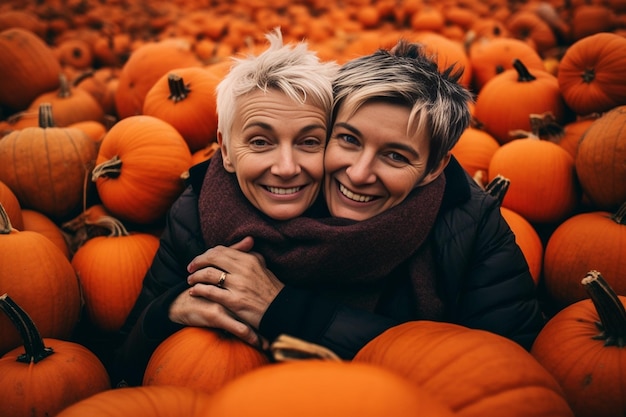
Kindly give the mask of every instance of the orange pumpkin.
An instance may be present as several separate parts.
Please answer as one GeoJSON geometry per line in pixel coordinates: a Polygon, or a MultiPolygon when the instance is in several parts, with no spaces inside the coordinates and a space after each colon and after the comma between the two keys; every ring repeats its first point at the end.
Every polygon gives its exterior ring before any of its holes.
{"type": "Polygon", "coordinates": [[[169,337],[158,346],[151,356],[145,371],[143,381],[143,386],[160,385],[184,386],[205,392],[210,394],[218,390],[228,382],[257,368],[269,364],[269,357],[258,349],[245,343],[236,337],[219,330],[194,327],[186,327],[169,337]]]}
{"type": "Polygon", "coordinates": [[[156,117],[170,123],[184,138],[192,153],[206,147],[209,143],[217,141],[217,119],[215,89],[221,79],[205,68],[195,67],[191,67],[172,70],[158,80],[146,94],[142,114],[156,117]]]}
{"type": "Polygon", "coordinates": [[[551,50],[557,46],[557,39],[554,32],[547,22],[537,15],[534,11],[528,10],[518,10],[511,15],[506,21],[507,28],[508,28],[512,37],[528,42],[534,47],[541,56],[547,51],[551,50]]]}
{"type": "Polygon", "coordinates": [[[571,217],[559,225],[554,231],[547,242],[544,260],[544,277],[546,290],[553,304],[559,309],[588,297],[585,291],[580,285],[580,277],[585,275],[587,271],[594,269],[601,270],[610,284],[618,294],[626,294],[626,280],[622,278],[626,267],[626,258],[623,251],[626,246],[626,203],[614,213],[603,211],[597,211],[581,213],[571,217]]]}
{"type": "MultiPolygon", "coordinates": [[[[64,339],[69,338],[78,322],[81,304],[80,291],[76,275],[68,259],[54,243],[40,233],[29,231],[18,231],[12,227],[4,209],[0,205],[0,293],[8,292],[23,308],[27,309],[44,337],[48,337],[64,339]]],[[[14,328],[4,317],[0,317],[0,355],[19,345],[20,339],[14,328]]]]}
{"type": "Polygon", "coordinates": [[[535,49],[521,40],[510,37],[498,37],[496,38],[481,38],[477,40],[470,45],[468,54],[472,69],[472,84],[475,91],[479,92],[487,82],[495,76],[507,70],[513,69],[513,60],[517,59],[524,63],[524,64],[529,71],[541,70],[545,69],[543,61],[541,57],[535,49]]]}
{"type": "Polygon", "coordinates": [[[626,200],[626,104],[615,108],[604,114],[593,122],[581,137],[575,160],[575,169],[584,193],[595,209],[604,210],[614,210],[626,200]]]}
{"type": "Polygon", "coordinates": [[[505,409],[507,417],[573,416],[559,385],[552,375],[535,360],[528,352],[511,340],[486,331],[471,329],[452,323],[426,321],[410,321],[388,329],[365,345],[354,357],[353,362],[366,363],[388,369],[409,379],[429,392],[437,399],[449,406],[457,416],[499,416],[505,409]]]}
{"type": "Polygon", "coordinates": [[[454,146],[451,151],[463,168],[473,177],[479,171],[484,172],[486,177],[490,161],[494,153],[500,146],[499,142],[490,134],[482,130],[472,127],[468,127],[462,134],[457,142],[454,146]]]}
{"type": "Polygon", "coordinates": [[[570,154],[558,145],[552,142],[534,137],[513,140],[503,145],[494,152],[489,165],[488,176],[491,182],[498,174],[510,180],[510,186],[502,202],[502,206],[510,209],[521,215],[530,222],[547,224],[560,222],[572,214],[580,199],[580,195],[574,169],[574,161],[570,154]]]}
{"type": "Polygon", "coordinates": [[[94,97],[85,90],[74,87],[70,85],[65,76],[61,75],[59,88],[53,91],[47,92],[38,96],[32,101],[27,110],[31,112],[37,112],[41,104],[46,103],[51,103],[53,115],[56,127],[65,127],[74,123],[82,121],[91,120],[103,122],[104,112],[102,106],[98,103],[94,97]]]}
{"type": "Polygon", "coordinates": [[[563,127],[563,136],[558,140],[558,144],[568,151],[575,160],[580,141],[586,131],[591,125],[595,119],[593,118],[587,118],[585,119],[578,119],[565,124],[563,127]]]}
{"type": "Polygon", "coordinates": [[[59,412],[55,417],[134,417],[138,416],[147,417],[208,417],[206,411],[211,401],[211,397],[205,393],[185,387],[167,386],[139,386],[137,387],[127,387],[107,390],[93,395],[75,403],[59,412]]]}
{"type": "Polygon", "coordinates": [[[51,48],[39,37],[34,33],[25,29],[15,27],[0,32],[0,105],[5,106],[15,111],[25,109],[36,97],[45,92],[55,89],[59,86],[59,75],[61,71],[60,64],[51,48]]]}
{"type": "Polygon", "coordinates": [[[557,380],[563,388],[569,404],[577,417],[612,417],[626,415],[626,338],[626,297],[616,294],[599,271],[591,271],[583,277],[582,285],[590,295],[590,299],[581,300],[563,309],[550,319],[539,334],[530,352],[557,380]]]}
{"type": "Polygon", "coordinates": [[[484,85],[475,101],[474,115],[484,129],[495,137],[501,145],[515,138],[510,132],[517,130],[532,131],[531,114],[550,114],[556,123],[562,124],[565,118],[565,106],[559,88],[557,78],[544,70],[536,70],[531,73],[521,60],[514,59],[514,69],[507,70],[495,76],[484,85]]]}
{"type": "Polygon", "coordinates": [[[141,224],[149,224],[162,219],[171,205],[183,190],[185,186],[180,176],[191,166],[191,153],[184,139],[176,129],[168,123],[152,116],[139,115],[122,119],[112,127],[101,141],[95,167],[92,172],[92,181],[95,181],[98,194],[105,208],[117,218],[141,224]]]}
{"type": "Polygon", "coordinates": [[[617,106],[626,104],[626,85],[623,81],[626,58],[624,51],[626,47],[626,39],[616,34],[610,33],[598,33],[582,38],[568,47],[560,62],[557,78],[562,95],[569,108],[579,115],[584,116],[594,113],[601,113],[609,110],[617,106]]]}
{"type": "Polygon", "coordinates": [[[120,221],[111,217],[102,216],[94,223],[109,229],[110,235],[92,237],[76,250],[72,258],[71,263],[79,278],[81,284],[87,316],[90,322],[99,330],[105,332],[116,332],[122,327],[140,292],[144,276],[151,264],[159,244],[158,238],[149,233],[129,233],[120,221]]]}
{"type": "Polygon", "coordinates": [[[432,417],[452,417],[453,413],[433,395],[417,385],[395,373],[377,366],[364,363],[312,360],[282,362],[258,368],[235,379],[213,394],[205,415],[212,416],[307,417],[317,417],[321,415],[376,417],[385,415],[397,417],[405,417],[422,415],[432,417]]]}
{"type": "Polygon", "coordinates": [[[55,221],[74,214],[79,210],[84,196],[85,180],[89,166],[96,158],[98,145],[79,129],[60,127],[55,127],[50,104],[42,104],[39,111],[40,118],[39,127],[30,127],[11,132],[0,140],[0,180],[6,183],[14,192],[23,208],[37,210],[49,216],[55,221]]]}
{"type": "Polygon", "coordinates": [[[11,320],[23,338],[23,346],[10,351],[0,358],[0,384],[3,388],[0,392],[0,400],[3,417],[42,417],[53,416],[66,407],[91,395],[110,389],[109,376],[104,366],[92,352],[82,345],[67,341],[42,337],[37,328],[26,312],[5,293],[0,298],[0,307],[11,320]]]}
{"type": "Polygon", "coordinates": [[[115,102],[117,114],[120,119],[142,114],[145,97],[147,93],[157,80],[170,70],[177,68],[196,66],[201,66],[201,62],[194,54],[191,48],[191,44],[181,39],[167,39],[156,42],[148,42],[134,50],[120,71],[118,84],[115,95],[115,102]]]}

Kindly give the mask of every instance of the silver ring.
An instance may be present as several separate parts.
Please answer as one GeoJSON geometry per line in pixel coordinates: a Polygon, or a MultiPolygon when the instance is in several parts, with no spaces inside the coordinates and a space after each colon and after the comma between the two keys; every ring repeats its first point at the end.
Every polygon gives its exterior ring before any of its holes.
{"type": "Polygon", "coordinates": [[[218,281],[217,286],[222,289],[225,282],[227,274],[227,273],[223,271],[220,276],[218,281]]]}

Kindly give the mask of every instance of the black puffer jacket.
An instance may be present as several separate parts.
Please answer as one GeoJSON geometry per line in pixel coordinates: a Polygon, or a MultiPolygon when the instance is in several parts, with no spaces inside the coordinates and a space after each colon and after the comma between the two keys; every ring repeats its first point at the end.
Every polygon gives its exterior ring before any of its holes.
{"type": "MultiPolygon", "coordinates": [[[[445,304],[447,321],[493,332],[512,339],[528,350],[544,323],[534,284],[523,255],[509,227],[500,214],[498,202],[481,190],[453,158],[445,171],[446,185],[442,206],[432,236],[440,295],[445,304]]],[[[206,250],[199,225],[197,197],[208,163],[195,166],[190,172],[189,187],[172,207],[159,249],[144,282],[143,289],[122,331],[125,342],[119,352],[117,365],[125,372],[113,378],[122,378],[131,384],[142,383],[139,377],[151,353],[163,339],[182,327],[167,320],[168,306],[186,286],[186,265],[197,255],[206,250]]],[[[329,348],[344,358],[350,358],[368,341],[390,327],[411,318],[408,311],[397,311],[390,315],[383,311],[376,314],[349,308],[330,301],[310,292],[286,286],[279,294],[262,318],[259,332],[270,341],[283,332],[329,348]]]]}

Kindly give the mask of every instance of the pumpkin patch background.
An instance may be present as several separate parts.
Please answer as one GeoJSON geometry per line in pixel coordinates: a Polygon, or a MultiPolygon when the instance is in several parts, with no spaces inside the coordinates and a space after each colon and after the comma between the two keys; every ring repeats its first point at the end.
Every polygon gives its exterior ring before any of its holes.
{"type": "MultiPolygon", "coordinates": [[[[0,205],[0,295],[7,292],[32,318],[42,337],[76,343],[89,350],[106,366],[116,342],[112,335],[124,320],[157,245],[166,212],[183,189],[183,180],[189,167],[212,156],[216,148],[214,87],[228,70],[231,57],[265,49],[264,33],[279,26],[286,41],[306,40],[322,59],[340,62],[393,45],[400,37],[425,44],[442,68],[454,64],[465,67],[461,83],[474,93],[473,122],[452,152],[477,182],[493,193],[494,180],[505,179],[506,190],[494,193],[529,262],[547,320],[590,298],[580,282],[591,270],[598,270],[618,296],[611,305],[618,311],[626,292],[626,0],[344,0],[336,3],[323,0],[173,0],[45,0],[34,2],[7,0],[0,5],[0,205]],[[49,265],[44,277],[39,265],[49,265]]],[[[616,354],[595,366],[610,371],[604,409],[584,409],[584,391],[563,393],[576,383],[552,380],[554,366],[540,366],[533,355],[499,340],[478,356],[519,355],[518,363],[532,362],[532,366],[500,365],[501,378],[488,370],[492,391],[466,392],[477,404],[461,406],[431,393],[438,415],[502,415],[498,384],[531,386],[525,393],[507,394],[507,415],[614,416],[626,414],[626,389],[622,383],[626,358],[626,313],[617,313],[619,343],[604,348],[616,354]]],[[[438,376],[402,367],[425,392],[440,393],[442,385],[476,387],[471,381],[486,380],[480,369],[460,364],[438,376]]],[[[467,353],[483,335],[459,335],[455,326],[406,325],[433,338],[414,355],[453,349],[435,341],[443,334],[456,336],[467,353]]],[[[8,318],[0,313],[0,358],[14,351],[24,343],[8,318]]],[[[171,401],[211,402],[195,389],[171,390],[171,401]]],[[[378,365],[393,369],[401,359],[388,366],[380,347],[373,345],[361,357],[380,357],[378,365]]],[[[195,334],[189,337],[211,337],[211,346],[233,352],[233,341],[195,334]]],[[[585,346],[554,342],[562,359],[585,346]]],[[[559,326],[571,332],[576,323],[599,321],[586,316],[559,326]]],[[[258,358],[243,373],[275,365],[258,358]]],[[[169,396],[158,388],[152,401],[165,401],[169,396]]],[[[402,349],[401,337],[391,335],[395,349],[402,349]]],[[[564,359],[558,372],[577,365],[564,359]]],[[[185,386],[184,374],[170,377],[185,386]]],[[[136,392],[117,399],[138,397],[148,394],[136,392]]],[[[59,410],[73,405],[66,402],[50,409],[59,410]]],[[[410,362],[410,352],[395,355],[410,362]]],[[[556,324],[549,327],[551,336],[559,332],[556,324]]],[[[592,379],[594,367],[582,377],[592,379]]]]}

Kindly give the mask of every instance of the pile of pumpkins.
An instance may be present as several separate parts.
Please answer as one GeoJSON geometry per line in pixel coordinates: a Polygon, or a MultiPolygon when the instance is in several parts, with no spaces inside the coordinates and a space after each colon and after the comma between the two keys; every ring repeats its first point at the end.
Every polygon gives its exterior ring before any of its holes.
{"type": "Polygon", "coordinates": [[[623,381],[626,337],[626,116],[626,2],[622,0],[532,0],[514,3],[502,0],[347,0],[334,4],[319,0],[221,1],[50,0],[26,4],[11,0],[0,5],[0,305],[5,314],[0,314],[0,404],[15,404],[6,415],[132,415],[154,406],[153,415],[207,414],[317,415],[321,413],[373,415],[414,415],[429,409],[430,415],[611,416],[626,414],[626,386],[623,381]],[[308,361],[279,361],[214,330],[186,329],[168,339],[155,353],[142,387],[112,389],[101,359],[89,342],[117,333],[129,313],[155,253],[166,213],[183,189],[188,168],[211,157],[217,148],[214,90],[237,54],[262,51],[265,32],[279,26],[287,42],[305,40],[323,58],[341,63],[403,38],[422,43],[435,55],[441,68],[454,64],[465,67],[460,82],[474,93],[473,120],[452,153],[481,186],[500,200],[501,210],[525,255],[549,321],[530,353],[498,336],[443,323],[411,322],[390,330],[366,346],[353,362],[315,358],[308,361]],[[226,371],[210,364],[199,366],[207,350],[218,352],[212,358],[230,364],[226,371]]]}

